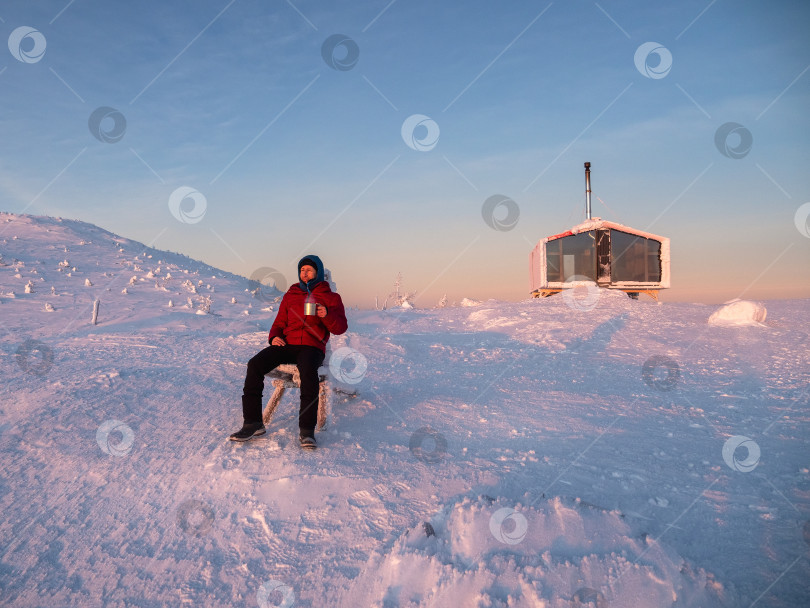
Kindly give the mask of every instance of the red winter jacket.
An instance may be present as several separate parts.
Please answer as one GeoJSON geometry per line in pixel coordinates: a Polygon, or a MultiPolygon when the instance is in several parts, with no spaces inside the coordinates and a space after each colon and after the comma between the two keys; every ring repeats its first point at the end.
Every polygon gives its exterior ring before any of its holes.
{"type": "Polygon", "coordinates": [[[304,311],[307,294],[297,282],[289,288],[282,299],[278,313],[269,333],[268,341],[272,343],[273,338],[279,337],[285,340],[287,344],[315,346],[325,352],[325,346],[332,332],[336,335],[344,334],[348,327],[344,307],[340,295],[331,291],[328,282],[322,280],[312,288],[312,294],[316,302],[326,307],[327,315],[322,318],[315,315],[305,316],[304,311]]]}

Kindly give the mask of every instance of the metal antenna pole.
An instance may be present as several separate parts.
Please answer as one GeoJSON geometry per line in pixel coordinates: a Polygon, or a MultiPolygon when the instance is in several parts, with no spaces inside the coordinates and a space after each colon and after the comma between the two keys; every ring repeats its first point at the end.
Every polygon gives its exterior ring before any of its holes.
{"type": "Polygon", "coordinates": [[[591,196],[590,173],[590,162],[585,162],[584,165],[585,169],[586,185],[586,219],[590,220],[592,216],[591,215],[591,196]]]}

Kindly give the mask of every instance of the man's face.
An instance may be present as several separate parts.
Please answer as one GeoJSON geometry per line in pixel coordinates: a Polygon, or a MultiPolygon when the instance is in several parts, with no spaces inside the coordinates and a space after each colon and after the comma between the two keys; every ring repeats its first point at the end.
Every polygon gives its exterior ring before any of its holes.
{"type": "Polygon", "coordinates": [[[315,278],[317,274],[316,269],[309,265],[305,265],[301,267],[300,276],[301,281],[307,282],[315,278]]]}

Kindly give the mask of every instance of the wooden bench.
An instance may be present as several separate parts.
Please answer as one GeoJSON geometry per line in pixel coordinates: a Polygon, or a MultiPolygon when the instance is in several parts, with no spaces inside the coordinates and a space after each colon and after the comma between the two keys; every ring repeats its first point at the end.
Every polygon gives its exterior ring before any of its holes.
{"type": "MultiPolygon", "coordinates": [[[[266,426],[270,421],[287,388],[300,388],[300,377],[297,365],[293,364],[281,364],[265,376],[271,378],[274,391],[267,404],[262,415],[263,422],[266,426]]],[[[316,430],[321,431],[326,430],[331,422],[331,407],[330,398],[331,388],[329,382],[328,367],[322,366],[318,369],[319,381],[318,412],[316,430]]]]}

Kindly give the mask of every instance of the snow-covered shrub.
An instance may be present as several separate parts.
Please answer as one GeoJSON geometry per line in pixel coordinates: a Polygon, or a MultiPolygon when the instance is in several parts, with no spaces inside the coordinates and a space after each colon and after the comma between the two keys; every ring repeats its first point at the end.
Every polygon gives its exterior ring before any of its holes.
{"type": "Polygon", "coordinates": [[[34,286],[33,282],[29,280],[27,284],[25,286],[25,293],[30,294],[30,293],[34,293],[34,286]]]}
{"type": "Polygon", "coordinates": [[[324,268],[324,280],[329,283],[330,289],[334,292],[338,292],[336,284],[333,279],[332,271],[328,268],[324,268]]]}
{"type": "Polygon", "coordinates": [[[212,302],[212,298],[206,295],[199,298],[197,311],[198,313],[209,314],[211,308],[212,302]]]}
{"type": "Polygon", "coordinates": [[[86,278],[85,281],[84,285],[87,287],[93,286],[93,285],[89,278],[86,278]]]}

